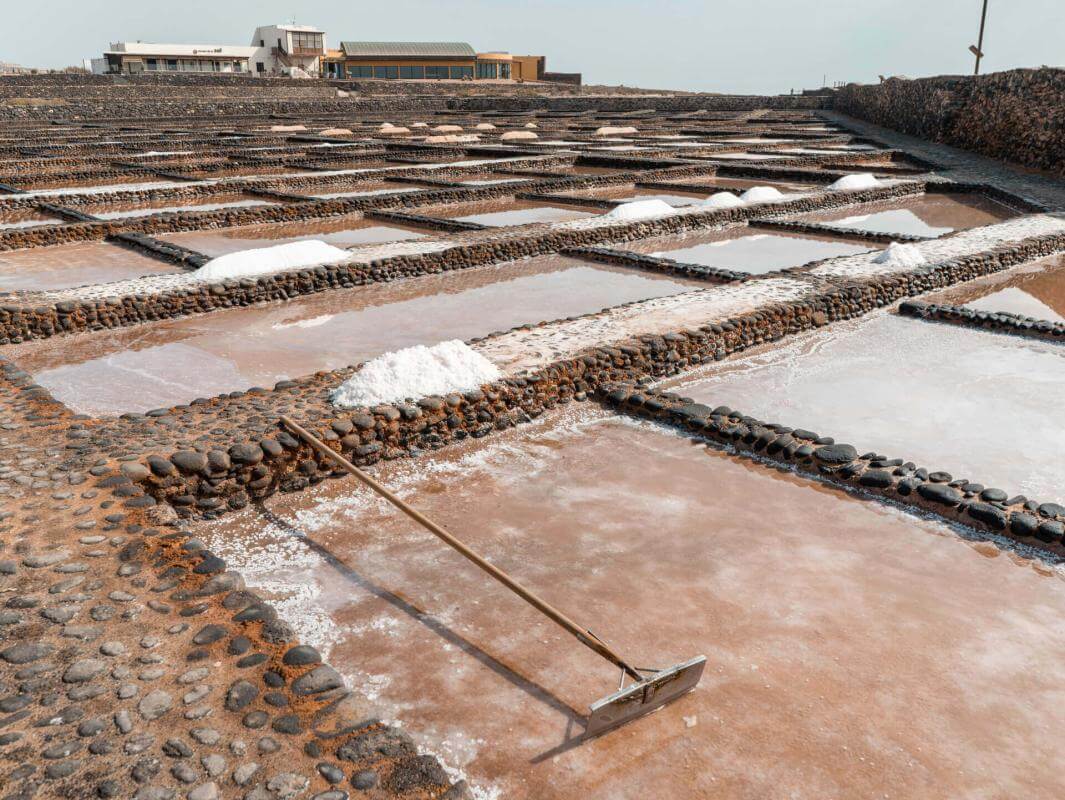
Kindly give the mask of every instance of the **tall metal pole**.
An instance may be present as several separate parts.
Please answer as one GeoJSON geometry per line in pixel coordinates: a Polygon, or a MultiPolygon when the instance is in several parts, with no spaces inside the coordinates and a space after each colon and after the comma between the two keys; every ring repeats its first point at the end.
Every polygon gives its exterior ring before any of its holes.
{"type": "Polygon", "coordinates": [[[977,45],[975,55],[976,56],[975,63],[974,75],[978,75],[979,73],[981,59],[983,55],[983,42],[988,0],[983,0],[982,11],[977,45]]]}

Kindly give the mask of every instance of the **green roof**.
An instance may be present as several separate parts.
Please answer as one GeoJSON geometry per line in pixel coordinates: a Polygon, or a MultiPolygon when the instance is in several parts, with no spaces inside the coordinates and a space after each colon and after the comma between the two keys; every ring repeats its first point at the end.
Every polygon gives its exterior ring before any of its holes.
{"type": "Polygon", "coordinates": [[[466,58],[475,56],[476,52],[468,43],[458,42],[374,42],[366,41],[360,42],[342,41],[341,46],[345,55],[351,57],[395,57],[406,58],[415,57],[430,58],[453,57],[466,58]]]}

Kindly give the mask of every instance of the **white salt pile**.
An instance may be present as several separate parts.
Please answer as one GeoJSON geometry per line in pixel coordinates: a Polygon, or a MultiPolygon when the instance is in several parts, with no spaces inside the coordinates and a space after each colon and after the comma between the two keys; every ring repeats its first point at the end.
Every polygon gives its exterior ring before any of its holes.
{"type": "Polygon", "coordinates": [[[503,133],[500,138],[504,141],[521,140],[534,140],[538,138],[538,136],[535,132],[528,130],[523,130],[521,131],[510,131],[503,133]]]}
{"type": "Polygon", "coordinates": [[[780,191],[773,187],[765,186],[755,186],[744,192],[739,198],[746,203],[755,203],[772,201],[781,199],[784,195],[780,191]]]}
{"type": "Polygon", "coordinates": [[[538,128],[537,124],[533,122],[527,122],[524,127],[528,129],[533,129],[538,128]]]}
{"type": "Polygon", "coordinates": [[[634,221],[659,217],[675,213],[676,209],[667,203],[659,199],[650,199],[625,203],[617,206],[602,216],[608,218],[626,221],[634,221]]]}
{"type": "Polygon", "coordinates": [[[424,122],[415,122],[410,125],[410,127],[415,128],[419,128],[428,127],[428,124],[424,122]]]}
{"type": "Polygon", "coordinates": [[[353,135],[351,130],[346,128],[328,128],[320,131],[320,135],[325,136],[348,136],[353,135]]]}
{"type": "Polygon", "coordinates": [[[320,240],[308,240],[235,252],[214,258],[195,271],[194,276],[200,279],[221,280],[268,274],[285,270],[317,265],[337,263],[349,257],[350,253],[320,240]]]}
{"type": "Polygon", "coordinates": [[[365,363],[362,368],[333,392],[331,399],[334,405],[345,408],[364,407],[397,402],[407,399],[469,391],[479,388],[482,384],[498,380],[501,376],[500,369],[460,340],[444,341],[432,347],[417,346],[386,353],[365,363]]]}
{"type": "Polygon", "coordinates": [[[904,244],[892,241],[887,248],[873,259],[873,263],[883,264],[905,268],[912,268],[926,264],[926,259],[914,244],[904,244]]]}
{"type": "Polygon", "coordinates": [[[434,135],[425,137],[423,141],[426,143],[470,143],[479,141],[479,134],[444,134],[442,135],[434,135]]]}
{"type": "Polygon", "coordinates": [[[460,132],[463,130],[462,126],[451,124],[441,124],[432,128],[433,132],[444,133],[460,132]]]}
{"type": "Polygon", "coordinates": [[[856,190],[876,188],[882,185],[880,181],[873,175],[868,173],[860,173],[844,176],[833,183],[827,188],[830,190],[856,190]]]}
{"type": "Polygon", "coordinates": [[[399,126],[391,126],[383,127],[379,130],[378,135],[383,136],[396,136],[409,135],[410,131],[407,127],[399,126]]]}
{"type": "Polygon", "coordinates": [[[496,129],[496,125],[489,123],[479,123],[474,127],[478,130],[492,130],[496,129]]]}
{"type": "Polygon", "coordinates": [[[271,132],[283,132],[306,131],[307,129],[305,125],[273,125],[270,129],[271,132]]]}
{"type": "Polygon", "coordinates": [[[599,128],[595,132],[595,136],[613,136],[623,134],[632,134],[637,133],[637,128],[630,126],[604,126],[599,128]]]}
{"type": "Polygon", "coordinates": [[[724,191],[716,193],[712,195],[703,201],[703,205],[716,208],[729,208],[744,205],[744,201],[731,192],[724,191]]]}

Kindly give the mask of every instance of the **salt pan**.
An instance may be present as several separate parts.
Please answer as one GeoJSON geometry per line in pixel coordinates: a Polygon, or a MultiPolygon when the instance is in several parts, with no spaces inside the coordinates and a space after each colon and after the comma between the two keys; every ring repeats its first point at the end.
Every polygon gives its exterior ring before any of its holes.
{"type": "Polygon", "coordinates": [[[470,391],[501,377],[500,369],[460,340],[451,340],[429,347],[419,345],[384,354],[366,362],[360,370],[335,390],[331,397],[333,404],[345,408],[364,407],[397,402],[410,398],[470,391]]]}
{"type": "Polygon", "coordinates": [[[336,263],[349,257],[351,253],[318,240],[307,240],[235,252],[215,258],[195,271],[194,276],[200,279],[221,280],[266,274],[315,265],[336,263]]]}

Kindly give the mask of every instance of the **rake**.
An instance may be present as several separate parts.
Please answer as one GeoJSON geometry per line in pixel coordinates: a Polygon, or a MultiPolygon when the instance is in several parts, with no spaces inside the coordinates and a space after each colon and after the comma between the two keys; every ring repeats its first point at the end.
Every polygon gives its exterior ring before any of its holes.
{"type": "Polygon", "coordinates": [[[492,564],[440,526],[402,500],[385,487],[287,416],[281,416],[280,421],[319,453],[327,457],[511,591],[575,637],[582,644],[621,670],[621,684],[617,691],[591,704],[583,736],[590,737],[603,733],[653,711],[695,688],[701,677],[706,661],[703,655],[663,669],[638,668],[631,665],[591,631],[580,625],[492,564]],[[633,681],[626,687],[626,679],[633,681]]]}

